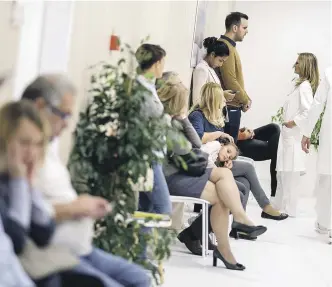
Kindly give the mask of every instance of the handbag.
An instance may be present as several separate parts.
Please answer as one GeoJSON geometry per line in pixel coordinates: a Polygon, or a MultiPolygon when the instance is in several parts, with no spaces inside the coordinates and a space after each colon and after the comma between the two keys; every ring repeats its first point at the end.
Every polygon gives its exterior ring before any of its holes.
{"type": "Polygon", "coordinates": [[[204,174],[208,164],[208,160],[209,156],[208,153],[202,151],[201,149],[197,148],[193,148],[189,154],[183,155],[172,156],[173,161],[178,168],[179,168],[181,172],[191,176],[198,177],[203,175],[204,174]]]}
{"type": "Polygon", "coordinates": [[[68,247],[58,245],[50,244],[49,246],[42,248],[38,247],[29,239],[28,239],[22,254],[19,257],[20,262],[27,274],[34,280],[41,279],[53,274],[63,271],[70,270],[79,264],[79,258],[70,252],[68,247]]]}

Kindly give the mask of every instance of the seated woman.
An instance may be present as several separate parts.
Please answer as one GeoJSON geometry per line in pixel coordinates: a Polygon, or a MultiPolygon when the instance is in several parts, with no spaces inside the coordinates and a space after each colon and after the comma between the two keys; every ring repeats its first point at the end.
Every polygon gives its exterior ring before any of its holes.
{"type": "MultiPolygon", "coordinates": [[[[33,188],[35,173],[41,161],[47,141],[46,127],[38,113],[30,103],[22,101],[22,102],[9,103],[0,109],[0,164],[0,213],[2,220],[5,233],[8,235],[12,242],[15,253],[18,255],[22,254],[26,243],[27,238],[31,238],[38,246],[42,247],[48,245],[55,228],[55,222],[50,216],[47,208],[41,194],[33,188]]],[[[46,281],[53,285],[59,286],[60,278],[55,278],[40,280],[47,286],[46,281]]]]}
{"type": "MultiPolygon", "coordinates": [[[[0,113],[0,239],[2,248],[8,248],[8,252],[14,251],[13,254],[21,255],[25,249],[26,243],[29,238],[39,247],[44,247],[48,245],[52,237],[55,227],[55,223],[53,219],[50,215],[51,211],[45,203],[40,193],[34,189],[35,172],[37,171],[43,157],[48,139],[47,129],[38,112],[31,103],[23,101],[6,104],[1,108],[0,113]]],[[[76,286],[102,286],[92,276],[76,275],[70,276],[70,282],[68,281],[69,277],[65,271],[36,280],[34,285],[26,276],[18,262],[15,258],[11,259],[7,257],[7,264],[11,263],[11,272],[16,275],[17,286],[27,287],[30,286],[45,287],[76,286]]],[[[0,273],[4,275],[3,265],[0,263],[0,273]]],[[[1,278],[0,283],[7,278],[1,278]]],[[[8,284],[0,286],[15,286],[8,284]]],[[[10,283],[14,284],[15,280],[10,283]]]]}
{"type": "MultiPolygon", "coordinates": [[[[147,117],[154,118],[162,116],[164,108],[157,94],[155,86],[156,79],[161,78],[163,72],[165,61],[166,51],[158,45],[147,44],[143,44],[136,50],[136,58],[139,65],[140,73],[137,78],[137,80],[146,90],[145,101],[142,105],[142,111],[147,117]]],[[[171,214],[171,203],[168,189],[162,169],[162,165],[158,163],[154,163],[152,166],[154,177],[154,181],[153,190],[150,192],[141,192],[139,195],[139,209],[142,211],[164,214],[171,214]]],[[[154,152],[162,159],[164,155],[162,150],[154,152]]]]}
{"type": "MultiPolygon", "coordinates": [[[[212,229],[217,237],[218,245],[213,254],[214,262],[215,267],[218,258],[224,262],[226,268],[236,270],[245,270],[244,266],[238,263],[233,255],[230,247],[228,234],[229,212],[232,212],[234,219],[232,226],[234,230],[238,233],[244,232],[253,236],[258,236],[264,233],[267,229],[263,226],[255,226],[246,214],[241,204],[239,193],[231,172],[226,168],[219,168],[205,169],[203,175],[199,176],[192,176],[181,170],[172,160],[165,162],[163,167],[167,183],[171,194],[177,196],[184,196],[201,198],[210,202],[212,206],[211,213],[211,221],[212,229]]],[[[187,140],[184,144],[179,142],[175,139],[169,138],[172,142],[172,150],[168,151],[174,155],[188,155],[191,151],[193,147],[197,148],[201,148],[201,142],[195,130],[190,123],[186,116],[186,110],[188,98],[188,91],[176,75],[172,75],[165,80],[163,85],[158,89],[158,94],[164,106],[165,110],[172,118],[172,124],[181,126],[183,134],[187,140]]],[[[184,242],[189,249],[193,249],[191,233],[189,229],[182,232],[179,236],[180,241],[184,242]]]]}
{"type": "MultiPolygon", "coordinates": [[[[188,117],[193,126],[202,140],[203,145],[213,141],[224,141],[225,139],[229,142],[232,142],[231,137],[223,132],[224,120],[221,110],[225,104],[225,100],[223,96],[223,92],[219,85],[212,83],[208,83],[203,86],[201,93],[201,101],[199,105],[195,106],[193,110],[188,117]]],[[[244,206],[246,205],[250,189],[262,210],[263,210],[261,216],[264,218],[276,220],[284,220],[289,216],[281,213],[279,211],[274,209],[271,204],[260,184],[254,167],[250,163],[242,161],[236,161],[232,163],[232,161],[238,152],[237,148],[233,145],[228,145],[223,147],[221,152],[224,156],[225,167],[230,168],[237,183],[240,187],[240,191],[244,192],[243,201],[244,206]]]]}

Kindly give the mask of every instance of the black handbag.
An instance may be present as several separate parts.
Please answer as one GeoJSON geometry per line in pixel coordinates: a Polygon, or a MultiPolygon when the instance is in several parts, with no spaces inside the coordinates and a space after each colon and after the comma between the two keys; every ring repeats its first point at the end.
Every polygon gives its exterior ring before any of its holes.
{"type": "Polygon", "coordinates": [[[209,154],[202,151],[201,149],[197,148],[193,148],[190,153],[189,153],[185,155],[174,155],[171,157],[175,165],[179,168],[181,172],[191,176],[198,177],[203,175],[204,174],[208,164],[208,160],[209,154]]]}

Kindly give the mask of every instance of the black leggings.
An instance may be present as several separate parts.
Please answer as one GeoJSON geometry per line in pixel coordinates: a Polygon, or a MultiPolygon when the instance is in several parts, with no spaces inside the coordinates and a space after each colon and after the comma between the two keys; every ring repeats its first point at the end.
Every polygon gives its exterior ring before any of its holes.
{"type": "Polygon", "coordinates": [[[254,139],[238,141],[237,144],[241,152],[241,155],[252,159],[256,161],[260,161],[271,160],[270,168],[271,182],[271,196],[275,196],[277,187],[277,176],[276,169],[277,155],[278,145],[280,133],[280,129],[278,125],[274,124],[269,124],[254,130],[255,135],[254,139]]]}

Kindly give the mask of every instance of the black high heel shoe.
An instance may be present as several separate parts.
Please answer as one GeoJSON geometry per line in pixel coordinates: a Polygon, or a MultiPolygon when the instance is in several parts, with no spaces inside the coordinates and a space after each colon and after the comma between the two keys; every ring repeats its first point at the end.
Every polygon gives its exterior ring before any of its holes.
{"type": "Polygon", "coordinates": [[[261,235],[267,231],[267,228],[264,226],[258,225],[260,226],[251,226],[243,224],[233,221],[232,226],[232,228],[237,236],[234,238],[238,239],[241,234],[245,234],[250,236],[251,237],[256,237],[260,235],[261,235]]]}
{"type": "Polygon", "coordinates": [[[227,269],[241,271],[245,270],[246,267],[243,265],[238,263],[234,264],[230,263],[223,258],[223,257],[220,253],[218,249],[215,249],[213,253],[213,267],[217,267],[217,259],[220,259],[224,264],[227,269]]]}

